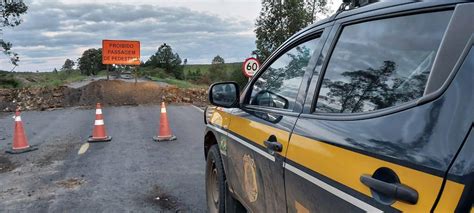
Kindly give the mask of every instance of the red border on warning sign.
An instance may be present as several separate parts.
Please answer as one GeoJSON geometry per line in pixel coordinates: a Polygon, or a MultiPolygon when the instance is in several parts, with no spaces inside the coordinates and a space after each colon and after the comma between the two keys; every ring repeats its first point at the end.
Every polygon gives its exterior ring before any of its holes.
{"type": "Polygon", "coordinates": [[[245,77],[246,76],[248,78],[254,77],[249,75],[248,75],[247,71],[246,73],[245,64],[250,60],[255,60],[259,67],[260,69],[260,65],[261,65],[258,59],[254,58],[255,57],[249,57],[251,58],[247,58],[242,65],[242,71],[245,77]]]}

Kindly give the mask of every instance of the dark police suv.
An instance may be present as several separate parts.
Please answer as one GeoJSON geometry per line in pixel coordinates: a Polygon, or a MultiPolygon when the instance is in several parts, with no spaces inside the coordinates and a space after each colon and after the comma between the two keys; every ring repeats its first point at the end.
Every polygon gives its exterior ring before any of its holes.
{"type": "Polygon", "coordinates": [[[232,81],[212,85],[209,92],[210,101],[215,107],[207,111],[204,147],[207,161],[206,180],[208,207],[210,212],[238,211],[261,212],[456,212],[473,212],[474,188],[474,131],[474,1],[407,1],[382,1],[365,5],[352,1],[352,9],[340,12],[295,34],[273,53],[242,91],[232,81]]]}

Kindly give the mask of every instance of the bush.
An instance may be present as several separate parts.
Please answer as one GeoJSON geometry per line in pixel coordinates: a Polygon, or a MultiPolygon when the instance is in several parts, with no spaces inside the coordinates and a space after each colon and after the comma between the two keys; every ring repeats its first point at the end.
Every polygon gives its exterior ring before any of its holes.
{"type": "Polygon", "coordinates": [[[20,87],[20,82],[16,81],[18,80],[12,79],[0,79],[0,88],[16,88],[20,87]]]}
{"type": "Polygon", "coordinates": [[[17,88],[21,86],[21,85],[20,81],[16,80],[13,75],[14,74],[6,73],[0,73],[0,88],[17,88]]]}
{"type": "Polygon", "coordinates": [[[235,68],[237,69],[232,70],[232,72],[229,79],[231,81],[236,81],[239,86],[241,90],[248,82],[248,78],[244,76],[240,68],[235,68]]]}
{"type": "Polygon", "coordinates": [[[171,76],[170,74],[166,73],[164,69],[160,68],[140,68],[140,70],[139,71],[141,76],[153,77],[158,78],[164,79],[165,78],[170,78],[171,76]]]}

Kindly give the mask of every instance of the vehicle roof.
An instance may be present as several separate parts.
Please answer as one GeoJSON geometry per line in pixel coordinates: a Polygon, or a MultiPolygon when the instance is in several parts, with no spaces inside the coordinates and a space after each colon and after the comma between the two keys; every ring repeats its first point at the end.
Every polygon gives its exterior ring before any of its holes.
{"type": "Polygon", "coordinates": [[[392,8],[396,9],[398,7],[405,10],[411,8],[411,9],[427,7],[431,7],[469,2],[474,2],[474,0],[381,0],[378,2],[372,3],[368,5],[361,7],[340,12],[337,12],[327,18],[310,25],[301,31],[305,31],[308,29],[321,25],[325,24],[336,19],[339,19],[358,14],[366,13],[367,12],[379,10],[387,8],[392,8]],[[400,7],[403,5],[405,7],[400,7]]]}
{"type": "Polygon", "coordinates": [[[387,8],[395,7],[399,6],[401,10],[402,8],[405,10],[410,9],[414,9],[428,7],[432,7],[446,5],[462,3],[469,2],[474,2],[474,0],[395,0],[384,0],[377,2],[361,7],[341,12],[337,15],[336,19],[342,18],[353,15],[387,8]],[[400,6],[404,5],[404,7],[400,7],[400,6]]]}
{"type": "Polygon", "coordinates": [[[372,3],[368,5],[344,11],[335,13],[329,17],[321,20],[304,28],[290,37],[278,48],[274,51],[276,52],[288,43],[298,37],[303,36],[309,31],[312,31],[312,29],[328,24],[335,20],[341,19],[347,17],[361,14],[374,11],[387,9],[391,9],[390,13],[391,12],[404,11],[408,10],[435,7],[449,5],[453,5],[461,3],[470,3],[474,2],[474,0],[379,0],[378,2],[372,3]]]}

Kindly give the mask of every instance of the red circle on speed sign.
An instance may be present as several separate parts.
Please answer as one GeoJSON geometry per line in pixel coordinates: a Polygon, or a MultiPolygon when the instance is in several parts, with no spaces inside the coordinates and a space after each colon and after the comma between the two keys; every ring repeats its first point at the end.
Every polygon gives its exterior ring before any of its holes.
{"type": "Polygon", "coordinates": [[[249,78],[253,76],[258,70],[260,66],[260,62],[255,58],[251,57],[246,59],[243,64],[242,69],[244,75],[249,78]]]}

